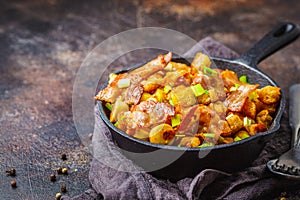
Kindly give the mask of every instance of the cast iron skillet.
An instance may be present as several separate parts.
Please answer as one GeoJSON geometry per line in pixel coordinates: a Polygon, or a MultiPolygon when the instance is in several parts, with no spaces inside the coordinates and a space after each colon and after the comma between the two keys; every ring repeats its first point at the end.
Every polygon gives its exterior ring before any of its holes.
{"type": "MultiPolygon", "coordinates": [[[[246,139],[237,142],[202,148],[185,148],[174,146],[162,145],[154,144],[134,138],[128,135],[114,126],[109,120],[108,112],[103,103],[99,102],[100,115],[110,130],[118,146],[122,149],[124,154],[134,162],[155,176],[161,178],[169,179],[172,181],[176,181],[186,177],[193,177],[198,174],[201,170],[208,168],[218,169],[227,172],[231,172],[239,170],[249,166],[262,150],[266,142],[270,140],[274,134],[280,127],[280,119],[284,110],[285,104],[285,99],[282,94],[277,113],[271,126],[268,131],[259,133],[246,139]],[[149,152],[155,153],[153,155],[149,152]]],[[[211,57],[211,58],[219,69],[229,69],[234,71],[239,75],[247,75],[248,79],[250,83],[259,83],[261,87],[268,85],[279,86],[268,76],[258,69],[256,65],[265,58],[294,40],[300,35],[300,29],[295,24],[289,23],[280,23],[271,31],[266,35],[248,51],[239,58],[235,60],[229,60],[222,58],[211,57]]],[[[142,63],[116,73],[124,73],[139,67],[146,63],[142,63]]],[[[173,59],[173,61],[187,63],[186,59],[173,59]]]]}

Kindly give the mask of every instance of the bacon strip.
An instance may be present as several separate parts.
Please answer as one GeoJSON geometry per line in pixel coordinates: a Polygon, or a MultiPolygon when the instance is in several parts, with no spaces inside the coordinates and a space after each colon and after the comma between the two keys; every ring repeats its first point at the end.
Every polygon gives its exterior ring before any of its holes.
{"type": "Polygon", "coordinates": [[[257,89],[259,85],[258,84],[254,85],[246,84],[245,85],[241,85],[238,89],[230,94],[226,99],[224,103],[225,106],[231,111],[236,112],[240,112],[242,109],[246,101],[246,100],[250,93],[257,89]]]}

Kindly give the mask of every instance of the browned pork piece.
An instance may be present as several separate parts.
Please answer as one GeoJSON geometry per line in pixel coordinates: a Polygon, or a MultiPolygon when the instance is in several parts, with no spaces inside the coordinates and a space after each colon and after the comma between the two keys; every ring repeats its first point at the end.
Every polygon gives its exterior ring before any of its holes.
{"type": "Polygon", "coordinates": [[[131,104],[137,104],[143,92],[143,89],[140,82],[158,71],[163,69],[170,61],[172,58],[172,53],[170,52],[167,54],[158,56],[157,58],[149,62],[140,68],[136,69],[129,73],[120,74],[113,77],[108,86],[103,90],[102,90],[96,95],[95,100],[104,101],[114,103],[119,96],[123,93],[123,98],[126,103],[131,104]],[[125,83],[122,86],[122,82],[125,83]]]}

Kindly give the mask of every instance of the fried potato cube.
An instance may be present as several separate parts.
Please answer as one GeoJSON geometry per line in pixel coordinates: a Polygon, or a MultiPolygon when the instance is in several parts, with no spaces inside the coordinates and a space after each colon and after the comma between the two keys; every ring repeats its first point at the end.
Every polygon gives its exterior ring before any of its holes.
{"type": "Polygon", "coordinates": [[[266,104],[273,104],[279,101],[280,97],[280,88],[272,86],[265,86],[264,88],[257,90],[259,96],[259,100],[266,104]]]}
{"type": "Polygon", "coordinates": [[[208,91],[210,98],[211,102],[215,102],[219,100],[219,98],[218,94],[215,89],[209,89],[208,91]]]}
{"type": "Polygon", "coordinates": [[[159,85],[161,84],[152,83],[148,83],[144,85],[143,84],[143,88],[144,92],[151,93],[152,93],[161,86],[159,85]]]}
{"type": "Polygon", "coordinates": [[[199,119],[200,125],[204,125],[209,126],[210,122],[211,124],[212,116],[211,109],[206,106],[202,105],[200,105],[199,108],[200,113],[200,117],[199,119]]]}
{"type": "Polygon", "coordinates": [[[242,109],[242,110],[245,115],[250,117],[250,118],[254,119],[256,115],[256,104],[252,101],[248,100],[250,99],[248,97],[242,109]]]}
{"type": "Polygon", "coordinates": [[[242,139],[244,139],[248,137],[250,137],[250,135],[247,131],[243,130],[238,131],[235,135],[235,138],[237,136],[242,139]]]}
{"type": "Polygon", "coordinates": [[[232,131],[227,121],[223,120],[221,120],[218,122],[218,126],[221,130],[221,136],[228,137],[226,136],[230,136],[232,135],[232,131]]]}
{"type": "Polygon", "coordinates": [[[239,116],[235,114],[232,113],[230,114],[226,117],[226,121],[227,121],[233,133],[238,131],[243,128],[243,122],[239,116]]]}
{"type": "Polygon", "coordinates": [[[196,104],[197,102],[197,100],[191,88],[192,87],[186,87],[182,85],[179,86],[173,89],[171,93],[174,94],[178,101],[178,104],[182,106],[191,106],[196,104]]]}
{"type": "Polygon", "coordinates": [[[189,147],[193,148],[198,147],[201,143],[200,139],[197,137],[185,137],[181,139],[180,144],[181,147],[189,147]]]}
{"type": "Polygon", "coordinates": [[[199,70],[201,69],[199,68],[206,66],[206,67],[210,67],[211,66],[211,62],[210,58],[206,55],[202,53],[201,54],[200,52],[196,54],[191,64],[191,66],[199,70]]]}
{"type": "Polygon", "coordinates": [[[222,101],[217,101],[217,102],[209,104],[209,108],[210,108],[216,112],[219,116],[224,118],[227,110],[227,108],[222,101]]]}
{"type": "Polygon", "coordinates": [[[263,124],[253,124],[251,125],[246,127],[247,130],[251,136],[252,136],[260,132],[262,132],[267,131],[267,127],[263,124]]]}
{"type": "Polygon", "coordinates": [[[234,139],[231,137],[224,137],[220,136],[218,140],[218,144],[228,144],[234,142],[234,139]]]}
{"type": "Polygon", "coordinates": [[[197,97],[198,103],[201,104],[207,105],[210,104],[211,100],[210,95],[205,93],[197,97]]]}
{"type": "Polygon", "coordinates": [[[257,114],[256,119],[257,123],[262,124],[263,124],[267,127],[269,127],[271,124],[273,119],[270,115],[268,110],[263,110],[257,114]]]}
{"type": "Polygon", "coordinates": [[[225,87],[229,89],[230,88],[233,86],[237,85],[235,84],[240,84],[240,82],[236,73],[230,70],[226,70],[228,69],[225,70],[221,72],[221,76],[223,80],[225,87]]]}

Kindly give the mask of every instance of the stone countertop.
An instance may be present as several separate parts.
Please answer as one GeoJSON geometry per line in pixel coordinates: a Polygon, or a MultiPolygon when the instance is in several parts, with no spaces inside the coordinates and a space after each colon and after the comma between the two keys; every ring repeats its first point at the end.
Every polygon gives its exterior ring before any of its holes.
{"type": "MultiPolygon", "coordinates": [[[[293,0],[280,1],[276,0],[256,0],[252,1],[240,0],[232,1],[228,0],[212,2],[208,0],[200,1],[188,0],[172,2],[168,0],[150,1],[102,1],[32,0],[0,1],[0,159],[0,199],[54,199],[55,194],[60,191],[61,185],[66,185],[69,197],[80,194],[90,187],[88,181],[89,162],[92,158],[87,148],[82,143],[76,131],[72,116],[72,91],[76,73],[87,54],[100,42],[117,33],[134,28],[148,26],[169,28],[183,33],[197,40],[209,36],[226,45],[239,53],[243,53],[275,25],[278,21],[289,21],[300,25],[300,5],[293,0]],[[68,175],[58,175],[56,182],[50,182],[50,174],[55,172],[56,167],[68,167],[69,171],[68,175]],[[18,174],[14,177],[7,176],[5,170],[14,167],[18,174]],[[11,189],[10,180],[17,180],[17,189],[11,189]],[[68,159],[64,162],[60,157],[61,153],[66,153],[68,159]]],[[[283,92],[287,95],[288,88],[293,84],[300,82],[300,39],[265,60],[259,65],[260,69],[274,79],[282,88],[283,92]]],[[[273,193],[279,197],[281,192],[287,192],[285,196],[296,199],[299,192],[282,190],[273,193]]],[[[132,62],[139,60],[131,57],[132,62]]]]}

